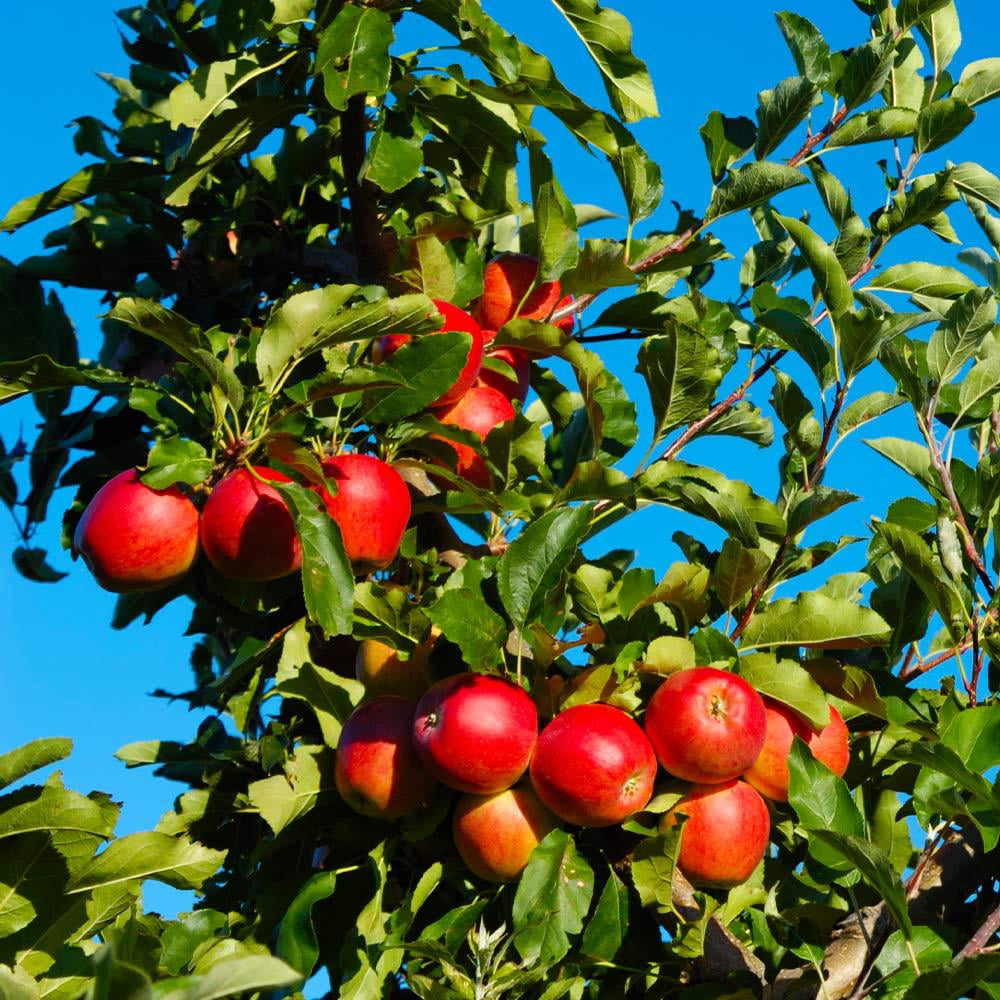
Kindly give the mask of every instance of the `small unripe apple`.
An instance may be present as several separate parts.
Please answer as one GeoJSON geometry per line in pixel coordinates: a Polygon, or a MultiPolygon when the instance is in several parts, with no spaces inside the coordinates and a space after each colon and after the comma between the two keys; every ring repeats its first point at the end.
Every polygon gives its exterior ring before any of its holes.
{"type": "Polygon", "coordinates": [[[293,518],[282,496],[264,481],[289,482],[288,477],[279,472],[256,465],[252,473],[244,468],[236,469],[216,485],[204,507],[201,520],[201,544],[206,557],[219,572],[232,579],[255,582],[279,579],[301,568],[301,549],[293,518]]]}
{"type": "Polygon", "coordinates": [[[488,795],[465,795],[459,801],[454,812],[452,827],[454,842],[466,866],[480,878],[493,882],[515,881],[527,865],[533,850],[546,835],[558,826],[558,820],[528,787],[515,787],[488,795]]]}
{"type": "Polygon", "coordinates": [[[544,282],[532,288],[538,274],[538,262],[536,258],[525,254],[504,253],[491,260],[484,270],[484,288],[477,310],[479,320],[484,327],[497,330],[516,316],[529,319],[546,320],[555,308],[561,296],[559,281],[544,282]]]}
{"type": "MultiPolygon", "coordinates": [[[[475,319],[463,310],[445,301],[434,299],[433,304],[442,318],[442,325],[432,333],[461,332],[471,334],[472,341],[468,358],[457,379],[447,391],[428,405],[432,407],[446,406],[458,400],[469,388],[478,376],[482,361],[484,342],[483,331],[475,319]]],[[[379,338],[372,346],[372,358],[378,364],[413,339],[407,334],[390,334],[379,338]]]]}
{"type": "Polygon", "coordinates": [[[414,720],[413,737],[416,749],[428,770],[442,783],[466,793],[489,794],[511,787],[527,770],[537,738],[537,711],[533,701],[521,688],[509,681],[493,675],[465,673],[446,678],[433,685],[420,699],[414,720]]]}
{"type": "Polygon", "coordinates": [[[341,732],[335,758],[335,782],[342,797],[351,808],[365,816],[386,819],[397,818],[417,808],[429,799],[435,783],[420,761],[412,746],[411,735],[415,706],[413,702],[394,697],[381,697],[365,703],[349,717],[341,732]]]}
{"type": "MultiPolygon", "coordinates": [[[[510,401],[503,393],[487,385],[474,385],[456,402],[449,407],[438,412],[437,417],[441,423],[473,432],[484,440],[494,428],[515,417],[515,413],[510,401]]],[[[457,454],[456,472],[474,485],[488,490],[493,483],[489,468],[484,458],[468,445],[461,442],[447,441],[457,454]]],[[[434,435],[438,440],[447,440],[440,436],[434,435]]]]}
{"type": "Polygon", "coordinates": [[[649,704],[645,718],[645,729],[661,765],[672,775],[692,782],[708,784],[727,781],[742,774],[753,764],[763,747],[766,727],[763,700],[744,679],[735,674],[709,667],[696,667],[677,671],[661,684],[649,704]]]}
{"type": "Polygon", "coordinates": [[[709,785],[695,785],[661,820],[660,828],[662,833],[676,824],[678,813],[687,816],[681,834],[681,841],[677,864],[683,874],[695,885],[730,888],[746,881],[763,858],[768,846],[770,827],[769,810],[760,795],[744,781],[735,780],[709,785]]]}
{"type": "Polygon", "coordinates": [[[656,760],[651,746],[637,723],[623,711],[606,704],[587,704],[572,707],[560,713],[542,730],[531,766],[531,782],[542,801],[558,816],[568,822],[584,827],[602,827],[616,824],[645,807],[651,797],[656,771],[656,760]]]}
{"type": "Polygon", "coordinates": [[[423,644],[417,645],[408,659],[403,659],[397,650],[387,644],[374,639],[366,639],[359,646],[356,659],[356,679],[364,684],[368,696],[394,695],[417,701],[430,685],[429,659],[430,647],[423,644]]]}
{"type": "Polygon", "coordinates": [[[807,744],[815,759],[824,764],[839,777],[846,772],[850,756],[848,731],[843,719],[835,707],[830,706],[830,722],[818,732],[812,728],[793,711],[782,703],[765,698],[766,733],[763,749],[754,763],[744,775],[745,779],[762,794],[773,800],[784,802],[788,799],[789,775],[788,760],[793,740],[797,736],[807,744]]]}
{"type": "Polygon", "coordinates": [[[523,404],[528,395],[531,369],[530,357],[526,352],[512,347],[499,347],[486,350],[486,358],[495,358],[507,364],[513,370],[515,378],[487,367],[482,367],[477,384],[486,385],[499,391],[511,402],[517,401],[523,404]]]}
{"type": "Polygon", "coordinates": [[[336,483],[337,492],[334,496],[327,489],[317,488],[329,514],[340,528],[346,553],[351,562],[365,568],[384,569],[395,559],[408,524],[411,511],[411,499],[406,483],[393,467],[375,457],[361,454],[342,454],[323,460],[322,467],[325,476],[336,483]]]}
{"type": "Polygon", "coordinates": [[[167,587],[184,577],[194,563],[199,550],[199,513],[194,505],[175,484],[161,491],[153,489],[141,483],[138,470],[130,469],[118,474],[101,487],[87,506],[75,530],[74,545],[102,588],[115,593],[150,591],[167,587]]]}

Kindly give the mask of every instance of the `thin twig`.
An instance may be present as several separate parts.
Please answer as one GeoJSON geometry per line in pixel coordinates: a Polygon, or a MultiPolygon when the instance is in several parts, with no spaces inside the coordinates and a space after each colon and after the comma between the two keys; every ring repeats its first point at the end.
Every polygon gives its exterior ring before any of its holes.
{"type": "Polygon", "coordinates": [[[988,916],[984,922],[958,954],[956,959],[965,959],[973,956],[984,950],[987,944],[1000,927],[1000,904],[988,916]]]}
{"type": "Polygon", "coordinates": [[[833,114],[828,122],[821,131],[809,136],[799,150],[788,162],[789,166],[796,167],[811,153],[813,149],[832,134],[848,114],[849,109],[845,106],[833,114]]]}

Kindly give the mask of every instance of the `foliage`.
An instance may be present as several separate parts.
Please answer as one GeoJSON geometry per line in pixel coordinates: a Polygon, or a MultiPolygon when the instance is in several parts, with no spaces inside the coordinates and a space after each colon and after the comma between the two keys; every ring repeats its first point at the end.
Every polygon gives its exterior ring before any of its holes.
{"type": "MultiPolygon", "coordinates": [[[[84,506],[107,477],[135,464],[155,487],[186,483],[197,496],[247,458],[280,465],[301,484],[285,489],[304,545],[305,578],[238,586],[201,564],[180,586],[118,599],[116,628],[185,598],[191,602],[193,687],[175,695],[208,715],[190,742],[130,744],[118,756],[187,786],[154,832],[113,839],[117,804],[64,789],[57,775],[0,796],[0,995],[6,998],[286,996],[319,967],[328,970],[334,997],[491,997],[648,997],[795,996],[827,996],[998,996],[996,879],[1000,871],[1000,720],[994,523],[1000,509],[1000,337],[997,319],[1000,180],[979,163],[948,163],[946,148],[1000,92],[1000,58],[958,67],[959,14],[950,0],[856,0],[858,45],[835,53],[812,23],[789,11],[777,18],[797,73],[760,94],[755,120],[712,111],[701,131],[713,187],[708,203],[648,230],[663,193],[660,173],[627,127],[658,109],[624,17],[589,0],[554,0],[601,72],[611,111],[591,107],[560,83],[548,59],[510,35],[475,1],[152,0],[121,12],[132,73],[106,79],[116,94],[114,123],[78,118],[75,145],[90,163],[59,186],[13,205],[0,223],[9,232],[71,205],[73,220],[46,236],[47,254],[0,266],[0,398],[34,397],[38,438],[3,446],[0,496],[19,522],[18,571],[43,583],[60,578],[32,539],[59,486],[78,491],[65,514],[66,546],[84,506]],[[750,882],[729,891],[693,891],[674,869],[677,835],[657,833],[656,817],[673,803],[668,785],[623,829],[552,832],[515,886],[487,887],[462,868],[448,837],[449,796],[395,825],[360,818],[336,795],[332,761],[342,724],[365,692],[353,676],[353,640],[372,637],[410,654],[435,628],[433,671],[503,670],[524,680],[545,716],[579,702],[606,700],[640,715],[662,675],[697,662],[733,669],[814,722],[833,703],[851,725],[853,764],[843,780],[794,749],[789,804],[773,808],[773,850],[750,882]],[[478,490],[441,467],[440,424],[424,411],[462,367],[462,336],[434,336],[433,297],[468,306],[481,293],[484,261],[500,251],[527,252],[576,299],[545,321],[515,320],[496,339],[530,352],[535,401],[480,443],[496,489],[478,490]],[[419,502],[399,560],[387,571],[354,577],[335,533],[307,500],[324,454],[347,448],[377,454],[403,468],[419,502]],[[856,496],[826,484],[838,445],[864,427],[874,473],[888,460],[912,478],[912,492],[873,520],[866,553],[823,523],[856,496]],[[579,230],[608,213],[567,200],[534,113],[607,160],[627,210],[622,239],[584,239],[579,230]],[[706,521],[703,537],[674,534],[681,556],[660,581],[624,550],[601,548],[603,529],[653,504],[706,521]],[[759,497],[738,475],[690,463],[684,448],[701,435],[729,433],[768,448],[779,426],[778,496],[759,497]],[[919,226],[954,245],[950,212],[970,211],[990,247],[879,268],[900,235],[919,226]],[[107,293],[100,358],[85,362],[52,283],[107,293]],[[655,425],[644,436],[624,387],[588,344],[633,338],[655,425]],[[739,252],[739,288],[718,291],[714,265],[730,255],[711,227],[733,213],[748,213],[757,238],[739,252]],[[197,909],[173,922],[141,910],[143,879],[199,890],[197,909]],[[852,155],[881,161],[866,215],[831,167],[852,155]],[[395,37],[401,20],[452,45],[462,60],[429,47],[403,52],[395,37]],[[387,332],[417,335],[385,365],[373,364],[370,344],[387,332]],[[856,572],[798,580],[853,544],[856,572]],[[898,409],[911,413],[911,437],[881,436],[873,422],[898,409]]],[[[64,741],[40,741],[0,759],[4,787],[67,755],[64,741]]]]}

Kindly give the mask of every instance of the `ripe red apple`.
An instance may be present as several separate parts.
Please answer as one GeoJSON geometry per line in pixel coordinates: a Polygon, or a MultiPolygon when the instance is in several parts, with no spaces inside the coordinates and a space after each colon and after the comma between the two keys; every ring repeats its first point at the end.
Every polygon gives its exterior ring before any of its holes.
{"type": "Polygon", "coordinates": [[[398,818],[426,802],[434,788],[434,779],[422,765],[412,746],[411,737],[415,704],[404,699],[388,696],[369,701],[357,709],[343,726],[336,753],[335,780],[340,794],[350,807],[365,816],[387,819],[398,818]]]}
{"type": "Polygon", "coordinates": [[[528,787],[516,787],[488,795],[466,795],[461,798],[454,812],[452,827],[454,842],[466,866],[480,878],[493,882],[513,881],[524,871],[533,850],[546,835],[558,826],[558,820],[528,787]]]}
{"type": "MultiPolygon", "coordinates": [[[[506,395],[494,388],[486,385],[474,385],[456,402],[449,407],[438,412],[437,417],[441,423],[474,432],[484,441],[491,430],[516,416],[513,407],[506,395]]],[[[459,475],[483,489],[489,489],[492,484],[492,478],[485,459],[470,446],[461,442],[447,441],[457,454],[456,470],[459,475]]],[[[446,440],[443,436],[435,435],[438,440],[446,440]]]]}
{"type": "Polygon", "coordinates": [[[428,770],[441,782],[460,791],[478,794],[489,794],[511,787],[527,769],[537,738],[537,712],[534,702],[520,687],[498,676],[464,673],[446,678],[433,685],[420,699],[414,720],[413,737],[416,749],[428,770]]]}
{"type": "Polygon", "coordinates": [[[359,646],[356,658],[356,678],[364,684],[368,696],[395,695],[416,701],[426,691],[430,684],[429,661],[431,646],[427,644],[418,645],[408,659],[401,658],[397,650],[386,644],[374,639],[366,639],[359,646]]]}
{"type": "Polygon", "coordinates": [[[86,508],[75,531],[74,546],[83,558],[101,587],[115,593],[156,590],[174,584],[189,571],[197,557],[199,545],[199,513],[194,505],[175,484],[161,491],[153,489],[141,483],[138,470],[130,469],[118,474],[101,487],[86,508]]]}
{"type": "Polygon", "coordinates": [[[661,764],[672,775],[692,782],[708,784],[726,781],[742,774],[753,764],[763,747],[766,726],[763,700],[740,676],[710,667],[695,667],[673,673],[656,691],[646,711],[645,730],[661,764]]]}
{"type": "MultiPolygon", "coordinates": [[[[445,301],[434,299],[433,304],[442,318],[442,326],[433,333],[458,332],[470,333],[472,340],[468,359],[454,384],[444,393],[428,405],[435,407],[448,405],[459,399],[474,382],[480,371],[484,342],[482,330],[474,318],[463,310],[445,301]]],[[[379,363],[412,339],[409,334],[389,334],[378,339],[373,346],[372,355],[374,362],[379,363]]]]}
{"type": "Polygon", "coordinates": [[[789,776],[788,759],[794,737],[798,736],[808,745],[814,757],[838,776],[842,776],[847,768],[850,756],[848,731],[843,719],[835,707],[830,706],[830,722],[818,732],[814,730],[792,710],[780,702],[765,698],[766,732],[764,746],[756,761],[743,776],[757,791],[773,800],[784,802],[788,799],[789,776]]]}
{"type": "Polygon", "coordinates": [[[532,289],[538,274],[538,262],[536,258],[522,254],[506,253],[498,256],[488,263],[484,271],[484,290],[478,304],[477,314],[482,325],[495,331],[516,316],[530,319],[547,320],[559,301],[561,293],[559,281],[545,282],[532,289]]]}
{"type": "Polygon", "coordinates": [[[511,347],[499,347],[487,350],[485,358],[495,358],[509,365],[513,370],[515,378],[486,367],[482,368],[477,383],[493,388],[500,392],[511,402],[517,401],[524,403],[529,390],[531,364],[529,355],[524,351],[511,347]]]}
{"type": "Polygon", "coordinates": [[[560,713],[542,730],[531,766],[531,779],[538,796],[557,816],[578,826],[601,827],[616,824],[643,808],[651,798],[656,770],[656,761],[653,750],[638,724],[624,712],[605,703],[574,706],[560,713]]]}
{"type": "Polygon", "coordinates": [[[280,493],[261,479],[289,483],[288,476],[265,467],[255,465],[253,473],[243,467],[229,474],[216,485],[204,507],[201,520],[201,544],[206,557],[219,572],[233,579],[247,581],[266,581],[283,577],[301,568],[301,548],[293,519],[280,493]]]}
{"type": "Polygon", "coordinates": [[[352,562],[367,568],[384,569],[395,559],[411,513],[410,495],[404,480],[393,467],[373,456],[352,453],[339,455],[325,459],[322,464],[324,475],[337,484],[336,496],[322,488],[317,488],[329,514],[340,528],[347,556],[352,562]]]}
{"type": "Polygon", "coordinates": [[[767,807],[760,795],[745,782],[736,779],[717,784],[696,785],[661,820],[660,828],[663,832],[676,823],[678,814],[686,815],[677,863],[682,873],[694,884],[730,888],[747,880],[760,862],[767,849],[770,830],[770,820],[767,807]]]}

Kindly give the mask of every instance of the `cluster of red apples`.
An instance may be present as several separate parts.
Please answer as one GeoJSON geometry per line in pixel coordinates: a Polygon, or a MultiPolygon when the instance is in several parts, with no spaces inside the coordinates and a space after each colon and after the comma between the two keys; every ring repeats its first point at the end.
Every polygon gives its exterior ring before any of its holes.
{"type": "MultiPolygon", "coordinates": [[[[74,543],[102,587],[116,593],[154,590],[172,585],[189,573],[201,550],[210,563],[228,579],[257,583],[282,578],[300,569],[302,554],[293,519],[280,493],[269,482],[289,482],[285,475],[267,467],[246,465],[228,473],[214,487],[201,512],[178,485],[159,491],[142,484],[138,470],[126,470],[101,487],[78,523],[74,543]]],[[[535,284],[539,265],[533,257],[507,253],[492,260],[484,272],[484,291],[475,308],[476,318],[447,302],[433,301],[444,322],[435,333],[464,332],[472,336],[468,358],[454,385],[429,405],[441,423],[472,432],[483,440],[491,430],[514,417],[513,400],[525,401],[531,360],[525,352],[509,347],[489,348],[498,329],[515,316],[546,320],[563,303],[559,282],[535,284]],[[484,355],[505,362],[515,377],[482,366],[484,355]]],[[[366,454],[341,454],[322,461],[324,478],[336,484],[336,491],[313,487],[340,529],[348,558],[360,570],[384,569],[395,559],[411,513],[410,495],[404,480],[392,466],[366,454]]],[[[484,459],[468,444],[448,441],[456,453],[456,472],[477,487],[489,488],[492,480],[484,459]]],[[[386,335],[373,345],[372,356],[378,363],[411,339],[408,335],[386,335]]]]}
{"type": "Polygon", "coordinates": [[[771,815],[764,798],[787,802],[789,781],[788,759],[795,736],[803,740],[817,759],[840,777],[849,763],[848,731],[840,714],[831,706],[829,723],[817,732],[784,704],[764,699],[739,675],[710,667],[694,667],[672,674],[657,689],[646,710],[643,728],[625,711],[604,703],[578,705],[563,710],[540,729],[536,705],[520,686],[498,676],[470,673],[450,676],[430,686],[417,701],[385,694],[363,703],[344,725],[336,755],[336,783],[343,798],[354,810],[371,817],[394,820],[427,803],[438,782],[463,794],[453,809],[453,840],[468,869],[483,879],[498,882],[515,880],[527,865],[533,848],[559,824],[596,828],[618,825],[650,804],[658,768],[691,785],[660,819],[661,832],[683,821],[677,867],[696,885],[728,888],[746,881],[767,853],[771,815]]]}

